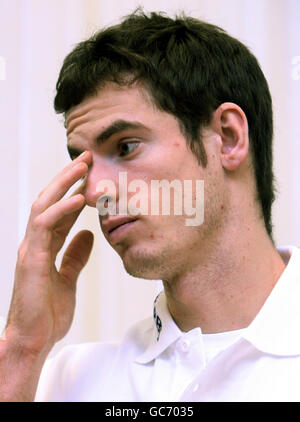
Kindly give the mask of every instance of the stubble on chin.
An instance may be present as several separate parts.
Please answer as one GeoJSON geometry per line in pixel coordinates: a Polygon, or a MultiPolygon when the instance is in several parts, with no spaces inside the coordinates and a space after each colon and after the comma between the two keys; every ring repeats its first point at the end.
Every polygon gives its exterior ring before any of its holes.
{"type": "Polygon", "coordinates": [[[126,250],[121,258],[125,269],[128,274],[134,277],[152,280],[161,280],[168,276],[172,270],[172,266],[170,264],[171,258],[169,250],[151,251],[140,248],[136,250],[126,250]]]}

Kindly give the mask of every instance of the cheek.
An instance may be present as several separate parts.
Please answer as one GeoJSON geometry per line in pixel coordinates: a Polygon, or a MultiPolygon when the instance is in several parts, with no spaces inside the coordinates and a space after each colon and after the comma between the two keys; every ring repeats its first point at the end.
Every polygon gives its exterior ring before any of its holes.
{"type": "Polygon", "coordinates": [[[206,181],[204,190],[205,194],[204,196],[205,212],[205,218],[204,223],[218,227],[222,223],[223,225],[226,219],[229,206],[230,198],[230,193],[226,187],[226,184],[221,174],[215,172],[215,174],[210,174],[206,181]]]}

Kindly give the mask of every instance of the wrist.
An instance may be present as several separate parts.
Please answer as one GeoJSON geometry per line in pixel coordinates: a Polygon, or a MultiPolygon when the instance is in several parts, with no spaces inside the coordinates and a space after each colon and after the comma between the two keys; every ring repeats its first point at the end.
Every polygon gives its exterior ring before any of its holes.
{"type": "Polygon", "coordinates": [[[36,391],[41,371],[48,353],[45,352],[37,354],[23,347],[22,346],[22,341],[8,340],[5,330],[0,341],[0,401],[34,401],[36,391]]]}

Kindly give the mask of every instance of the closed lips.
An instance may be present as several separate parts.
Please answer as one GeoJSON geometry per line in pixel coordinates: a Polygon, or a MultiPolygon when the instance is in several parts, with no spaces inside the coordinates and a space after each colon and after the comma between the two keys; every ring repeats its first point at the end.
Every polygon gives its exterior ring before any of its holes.
{"type": "Polygon", "coordinates": [[[126,217],[124,218],[120,218],[112,220],[108,220],[108,221],[102,224],[103,230],[108,234],[109,234],[114,230],[119,227],[123,225],[137,220],[137,218],[130,218],[126,217]]]}

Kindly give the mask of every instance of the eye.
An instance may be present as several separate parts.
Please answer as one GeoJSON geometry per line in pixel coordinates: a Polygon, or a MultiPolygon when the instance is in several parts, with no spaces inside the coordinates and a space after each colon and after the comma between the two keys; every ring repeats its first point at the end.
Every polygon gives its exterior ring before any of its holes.
{"type": "Polygon", "coordinates": [[[127,142],[123,141],[118,144],[119,154],[121,157],[126,156],[130,154],[136,149],[139,144],[139,142],[135,141],[127,142]]]}

